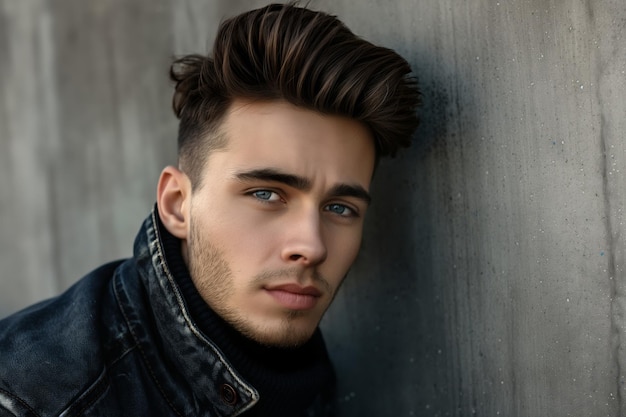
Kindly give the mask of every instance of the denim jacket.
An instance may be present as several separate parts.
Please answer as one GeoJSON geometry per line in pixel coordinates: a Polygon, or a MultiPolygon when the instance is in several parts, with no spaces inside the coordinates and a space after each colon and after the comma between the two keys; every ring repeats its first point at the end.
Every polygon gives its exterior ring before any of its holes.
{"type": "Polygon", "coordinates": [[[216,345],[201,333],[190,317],[180,291],[165,261],[154,210],[142,227],[135,242],[134,258],[107,264],[93,271],[60,296],[40,303],[0,321],[0,416],[36,417],[53,416],[71,417],[76,416],[206,416],[217,417],[236,416],[253,407],[259,398],[258,392],[239,375],[216,345]]]}

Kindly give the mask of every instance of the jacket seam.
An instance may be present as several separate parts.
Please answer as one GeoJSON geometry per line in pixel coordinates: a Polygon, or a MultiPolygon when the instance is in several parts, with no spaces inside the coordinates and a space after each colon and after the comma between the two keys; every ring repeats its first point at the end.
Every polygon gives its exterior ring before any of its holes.
{"type": "Polygon", "coordinates": [[[137,344],[134,345],[127,349],[115,359],[112,361],[111,362],[111,367],[115,366],[119,361],[120,361],[127,355],[137,348],[137,344]]]}
{"type": "Polygon", "coordinates": [[[183,416],[176,408],[172,402],[166,394],[164,390],[156,376],[148,360],[136,334],[122,306],[117,287],[114,285],[113,287],[115,296],[125,321],[134,340],[135,340],[136,346],[139,351],[144,363],[148,370],[150,375],[157,387],[159,391],[165,400],[172,409],[178,416],[183,417],[183,416]]]}
{"type": "Polygon", "coordinates": [[[0,387],[0,391],[10,397],[16,400],[23,406],[26,408],[35,415],[35,416],[40,417],[40,414],[39,414],[27,403],[19,397],[8,391],[0,387]]]}
{"type": "Polygon", "coordinates": [[[68,407],[65,411],[61,413],[61,416],[66,417],[79,416],[86,410],[92,406],[102,395],[108,387],[105,380],[107,373],[107,369],[105,367],[95,382],[78,398],[77,402],[79,402],[81,397],[91,397],[77,412],[72,410],[73,406],[76,402],[72,405],[68,407]]]}

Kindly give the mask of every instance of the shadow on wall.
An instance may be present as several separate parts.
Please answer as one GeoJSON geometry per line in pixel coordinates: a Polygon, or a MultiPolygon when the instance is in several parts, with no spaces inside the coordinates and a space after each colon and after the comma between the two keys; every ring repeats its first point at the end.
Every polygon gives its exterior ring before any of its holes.
{"type": "MultiPolygon", "coordinates": [[[[423,107],[420,111],[422,123],[417,132],[414,145],[395,158],[382,160],[372,186],[374,201],[368,214],[361,253],[323,324],[326,338],[338,373],[340,416],[446,415],[454,412],[450,397],[449,356],[455,354],[449,347],[456,343],[448,338],[453,332],[447,328],[447,311],[442,289],[446,276],[440,276],[441,267],[437,263],[452,256],[439,256],[437,251],[450,250],[449,178],[451,166],[448,156],[448,136],[459,106],[451,100],[442,76],[435,72],[421,72],[419,66],[415,65],[423,95],[423,107]]],[[[423,57],[415,62],[430,62],[423,57]]]]}

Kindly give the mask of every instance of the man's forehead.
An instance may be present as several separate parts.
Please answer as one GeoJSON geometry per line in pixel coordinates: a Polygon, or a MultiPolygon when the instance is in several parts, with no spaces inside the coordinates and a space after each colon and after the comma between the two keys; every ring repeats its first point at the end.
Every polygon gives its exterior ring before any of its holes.
{"type": "Polygon", "coordinates": [[[220,133],[225,139],[225,146],[209,152],[208,166],[219,160],[220,165],[232,175],[233,171],[272,170],[312,181],[322,179],[327,182],[338,183],[357,184],[365,189],[369,189],[375,156],[374,143],[370,131],[357,122],[350,119],[325,115],[281,101],[263,102],[236,101],[231,107],[229,113],[220,127],[220,133]]]}

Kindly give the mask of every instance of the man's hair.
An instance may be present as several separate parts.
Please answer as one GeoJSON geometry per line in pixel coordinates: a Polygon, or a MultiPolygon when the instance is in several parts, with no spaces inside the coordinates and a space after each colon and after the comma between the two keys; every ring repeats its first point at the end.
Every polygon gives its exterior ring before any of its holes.
{"type": "Polygon", "coordinates": [[[392,50],[374,45],[356,36],[335,16],[299,7],[293,4],[273,4],[247,12],[227,20],[220,25],[213,49],[213,56],[190,55],[177,59],[170,68],[170,77],[176,84],[172,107],[180,121],[178,141],[179,163],[194,185],[198,185],[208,153],[225,146],[228,140],[219,131],[219,126],[230,104],[236,99],[261,100],[284,100],[298,106],[325,114],[344,116],[362,123],[369,128],[374,138],[377,157],[395,154],[399,147],[409,146],[411,137],[419,122],[416,113],[420,97],[415,78],[410,76],[411,68],[405,60],[392,50]]]}

